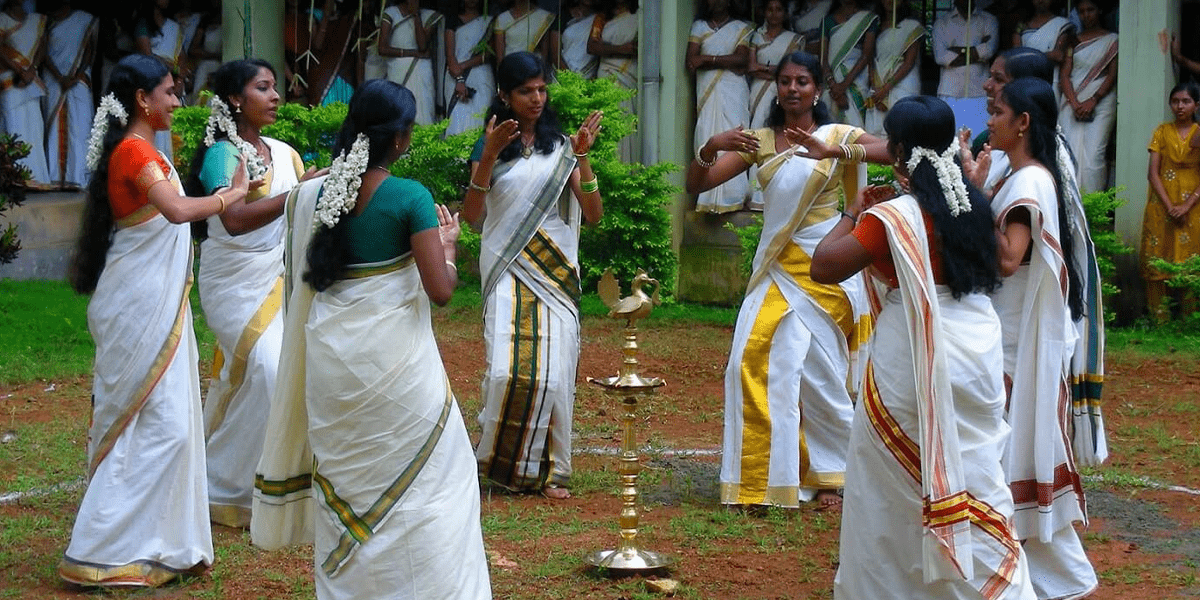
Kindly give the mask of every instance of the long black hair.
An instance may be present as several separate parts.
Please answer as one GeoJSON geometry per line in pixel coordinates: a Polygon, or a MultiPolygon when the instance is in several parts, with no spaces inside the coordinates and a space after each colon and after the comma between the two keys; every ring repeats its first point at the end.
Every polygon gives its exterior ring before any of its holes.
{"type": "Polygon", "coordinates": [[[1005,71],[1011,80],[1027,77],[1037,78],[1049,83],[1053,83],[1054,64],[1043,52],[1030,47],[1018,46],[1004,51],[998,55],[997,59],[1003,58],[1005,62],[1005,71]]]}
{"type": "MultiPolygon", "coordinates": [[[[782,69],[789,64],[794,64],[807,68],[819,92],[824,80],[819,58],[806,52],[797,51],[785,55],[780,61],[776,68],[774,76],[777,86],[782,69]]],[[[820,126],[832,122],[829,110],[823,101],[819,101],[819,96],[813,108],[813,118],[816,125],[820,126]]],[[[785,123],[785,116],[781,105],[777,101],[772,104],[766,123],[770,127],[782,127],[785,123]]]]}
{"type": "MultiPolygon", "coordinates": [[[[954,298],[973,292],[991,292],[1000,285],[1000,277],[997,244],[990,205],[981,192],[959,172],[967,189],[971,210],[954,216],[951,212],[935,166],[928,160],[921,160],[909,174],[910,190],[923,211],[932,218],[935,236],[939,246],[944,276],[954,298]]],[[[944,100],[929,96],[910,96],[897,101],[888,112],[883,123],[892,153],[902,162],[907,162],[914,148],[924,148],[942,154],[955,140],[955,120],[953,112],[944,100]]]]}
{"type": "MultiPolygon", "coordinates": [[[[368,141],[368,168],[384,165],[398,133],[411,131],[416,113],[415,99],[411,91],[397,83],[384,79],[373,79],[362,84],[351,97],[346,118],[340,130],[333,151],[334,156],[349,152],[359,133],[365,135],[368,141]]],[[[347,220],[344,215],[332,229],[321,224],[314,233],[307,252],[308,269],[302,279],[318,291],[323,291],[340,279],[351,259],[349,243],[345,233],[347,220]]]]}
{"type": "MultiPolygon", "coordinates": [[[[275,76],[276,72],[271,64],[264,60],[255,58],[234,60],[223,64],[212,74],[212,90],[215,96],[221,98],[232,112],[233,103],[231,97],[242,94],[247,84],[257,76],[260,70],[265,68],[275,76]]],[[[204,196],[210,193],[199,179],[209,147],[202,142],[198,145],[191,161],[188,175],[183,183],[186,193],[191,196],[204,196]]],[[[208,237],[208,224],[206,219],[191,222],[193,239],[202,240],[208,237]]],[[[215,140],[228,139],[228,134],[218,129],[214,136],[215,140]]],[[[237,114],[233,116],[236,124],[237,114]]]]}
{"type": "Polygon", "coordinates": [[[1026,112],[1030,117],[1030,126],[1024,136],[1027,141],[1030,156],[1049,171],[1055,183],[1058,226],[1058,236],[1068,273],[1068,288],[1067,301],[1073,318],[1078,319],[1084,313],[1079,269],[1074,260],[1073,245],[1063,189],[1064,179],[1058,163],[1057,126],[1057,101],[1051,85],[1039,78],[1025,77],[1009,82],[1000,93],[1002,98],[1016,116],[1026,112]]]}
{"type": "MultiPolygon", "coordinates": [[[[113,150],[126,134],[127,125],[123,125],[110,113],[107,118],[107,131],[102,142],[100,157],[88,183],[86,205],[76,250],[70,261],[68,278],[75,291],[81,294],[89,294],[94,291],[106,261],[107,252],[111,245],[114,228],[114,218],[108,191],[109,163],[113,150]]],[[[135,93],[140,89],[149,95],[170,73],[160,60],[146,55],[132,54],[120,60],[112,72],[106,92],[113,94],[129,116],[127,123],[131,123],[138,106],[135,93]]]]}
{"type": "MultiPolygon", "coordinates": [[[[496,75],[497,88],[505,94],[509,94],[518,87],[530,80],[539,77],[548,82],[552,81],[552,74],[549,67],[540,55],[528,52],[517,52],[504,57],[499,64],[496,75]]],[[[556,113],[547,101],[535,126],[535,136],[534,149],[538,154],[549,154],[564,137],[563,131],[556,113]]],[[[497,124],[516,117],[510,106],[506,105],[497,93],[493,98],[484,119],[486,123],[495,115],[497,124]]],[[[522,149],[522,143],[519,138],[514,140],[499,153],[499,161],[509,161],[519,155],[522,149]]]]}

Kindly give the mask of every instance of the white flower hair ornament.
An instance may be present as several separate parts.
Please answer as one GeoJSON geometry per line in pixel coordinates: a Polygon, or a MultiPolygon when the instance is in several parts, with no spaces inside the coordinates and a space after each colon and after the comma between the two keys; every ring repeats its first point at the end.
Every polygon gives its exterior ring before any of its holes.
{"type": "Polygon", "coordinates": [[[260,180],[266,175],[267,169],[264,161],[255,148],[237,135],[237,128],[227,104],[217,95],[213,95],[209,102],[210,114],[206,124],[205,131],[204,144],[209,147],[216,143],[215,135],[218,131],[224,132],[228,139],[237,149],[244,159],[250,180],[260,180]]]}
{"type": "Polygon", "coordinates": [[[116,118],[123,127],[127,125],[128,114],[125,108],[112,92],[102,96],[99,107],[95,113],[88,143],[88,150],[86,156],[86,163],[88,171],[94,171],[98,164],[102,151],[103,141],[108,132],[109,126],[108,118],[111,116],[116,118]]]}
{"type": "Polygon", "coordinates": [[[912,174],[923,159],[929,161],[936,171],[939,182],[946,197],[947,204],[952,216],[956,217],[971,210],[970,200],[961,170],[954,159],[957,152],[957,146],[954,142],[940,155],[932,149],[921,147],[914,147],[907,162],[908,173],[912,174]]]}
{"type": "Polygon", "coordinates": [[[359,132],[349,151],[334,159],[315,210],[316,216],[314,227],[322,225],[332,229],[339,221],[341,216],[351,211],[355,205],[362,174],[366,171],[369,155],[369,145],[367,137],[359,132]]]}

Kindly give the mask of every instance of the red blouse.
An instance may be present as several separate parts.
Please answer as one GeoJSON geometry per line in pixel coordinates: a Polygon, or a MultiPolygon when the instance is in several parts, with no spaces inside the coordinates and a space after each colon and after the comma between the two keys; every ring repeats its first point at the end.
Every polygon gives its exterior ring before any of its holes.
{"type": "Polygon", "coordinates": [[[120,220],[131,215],[148,204],[148,192],[151,187],[161,181],[168,181],[172,168],[150,142],[136,137],[124,138],[114,149],[109,162],[108,185],[109,200],[116,220],[120,220]]]}
{"type": "MultiPolygon", "coordinates": [[[[894,262],[892,258],[885,225],[879,218],[869,213],[864,213],[851,233],[859,241],[872,257],[872,265],[885,279],[890,287],[894,288],[899,286],[894,262]]],[[[922,210],[922,217],[930,251],[931,266],[935,283],[944,283],[944,277],[940,247],[933,232],[933,224],[930,216],[922,210]]]]}

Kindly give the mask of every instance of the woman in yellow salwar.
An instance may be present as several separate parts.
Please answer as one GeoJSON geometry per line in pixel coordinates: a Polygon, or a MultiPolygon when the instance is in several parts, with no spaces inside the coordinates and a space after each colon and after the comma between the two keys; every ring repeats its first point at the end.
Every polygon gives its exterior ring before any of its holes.
{"type": "Polygon", "coordinates": [[[316,594],[319,600],[374,600],[385,598],[461,600],[490,599],[491,593],[480,525],[478,482],[468,435],[449,383],[432,331],[430,301],[445,306],[456,287],[455,245],[459,235],[458,221],[417,182],[390,176],[389,167],[409,148],[416,111],[413,93],[393,82],[379,78],[365,82],[352,97],[334,149],[335,160],[327,176],[302,183],[288,196],[287,276],[289,293],[280,373],[259,473],[251,527],[252,542],[267,548],[312,541],[316,594]]]}
{"type": "Polygon", "coordinates": [[[88,485],[76,518],[70,542],[57,571],[67,582],[92,586],[158,586],[181,575],[206,570],[214,557],[209,519],[197,352],[189,300],[192,277],[192,243],[187,222],[208,218],[242,202],[248,190],[245,169],[236,169],[230,185],[204,197],[183,197],[179,179],[169,160],[150,143],[155,131],[169,129],[172,111],[179,105],[172,76],[157,58],[130,54],[116,65],[94,121],[88,155],[92,172],[82,233],[71,271],[71,283],[78,292],[93,294],[88,306],[88,327],[96,343],[92,420],[88,437],[88,485]]]}
{"type": "Polygon", "coordinates": [[[966,181],[956,157],[954,114],[945,101],[924,96],[901,99],[885,117],[884,126],[896,162],[893,168],[909,191],[896,198],[890,188],[869,188],[854,201],[817,248],[812,261],[812,278],[830,284],[871,268],[870,289],[876,329],[854,419],[846,477],[846,499],[842,518],[839,567],[834,582],[834,599],[902,598],[914,600],[1035,600],[1027,562],[1011,526],[1014,507],[1001,462],[1010,431],[1004,419],[1005,397],[1002,366],[1001,322],[987,294],[1001,284],[997,239],[987,199],[966,181]]]}
{"type": "Polygon", "coordinates": [[[852,391],[857,389],[860,370],[859,356],[871,328],[861,277],[851,277],[839,284],[817,285],[809,278],[809,261],[816,244],[837,223],[839,203],[865,184],[865,161],[891,162],[884,144],[856,127],[830,123],[826,107],[819,100],[822,72],[816,57],[799,51],[782,57],[775,75],[778,100],[765,128],[749,131],[734,129],[716,135],[702,145],[687,171],[687,192],[696,193],[716,186],[756,165],[764,193],[763,229],[746,295],[739,313],[725,379],[725,421],[721,477],[721,503],[737,505],[768,505],[793,507],[816,498],[824,509],[839,504],[852,414],[852,391]],[[821,148],[833,147],[834,156],[815,161],[798,142],[821,148]]]}
{"type": "Polygon", "coordinates": [[[193,228],[201,242],[197,283],[206,322],[215,335],[218,347],[204,409],[211,521],[231,527],[249,527],[255,471],[262,451],[264,431],[275,384],[283,329],[282,301],[284,198],[299,181],[313,177],[314,172],[305,173],[298,153],[284,142],[261,135],[261,129],[274,122],[280,101],[273,66],[259,59],[243,59],[223,64],[212,74],[213,95],[205,137],[191,162],[192,170],[184,187],[197,196],[228,184],[240,160],[245,161],[250,178],[263,184],[251,192],[244,203],[193,228]]]}
{"type": "MultiPolygon", "coordinates": [[[[1200,252],[1200,211],[1193,210],[1200,197],[1200,129],[1195,120],[1195,112],[1200,99],[1200,88],[1189,82],[1176,85],[1169,94],[1169,107],[1174,117],[1173,121],[1160,124],[1154,131],[1149,147],[1150,159],[1148,174],[1150,189],[1144,212],[1141,250],[1142,256],[1142,273],[1147,283],[1147,305],[1155,319],[1161,322],[1170,319],[1170,309],[1164,305],[1167,275],[1152,266],[1151,261],[1157,258],[1173,263],[1181,263],[1200,252]]],[[[1181,308],[1185,314],[1195,311],[1197,299],[1189,297],[1181,308]]]]}
{"type": "Polygon", "coordinates": [[[600,126],[600,113],[592,113],[570,139],[564,135],[549,104],[545,83],[551,77],[542,56],[522,51],[503,58],[497,73],[498,95],[489,109],[486,129],[471,158],[471,181],[463,202],[463,217],[476,226],[482,225],[480,260],[484,301],[484,337],[487,366],[482,384],[481,438],[476,450],[480,474],[512,491],[538,490],[554,500],[570,497],[566,486],[571,475],[571,429],[579,345],[579,296],[578,238],[581,222],[597,223],[603,211],[599,188],[587,156],[600,126]]]}

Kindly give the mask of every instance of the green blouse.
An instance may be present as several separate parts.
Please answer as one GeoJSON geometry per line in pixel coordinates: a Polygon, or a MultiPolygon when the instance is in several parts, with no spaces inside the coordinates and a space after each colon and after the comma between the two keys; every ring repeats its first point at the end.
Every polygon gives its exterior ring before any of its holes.
{"type": "Polygon", "coordinates": [[[389,176],[380,184],[360,214],[342,216],[346,222],[351,264],[358,264],[380,262],[400,256],[411,250],[410,236],[425,230],[438,227],[438,220],[434,202],[431,193],[417,181],[389,176]]]}

